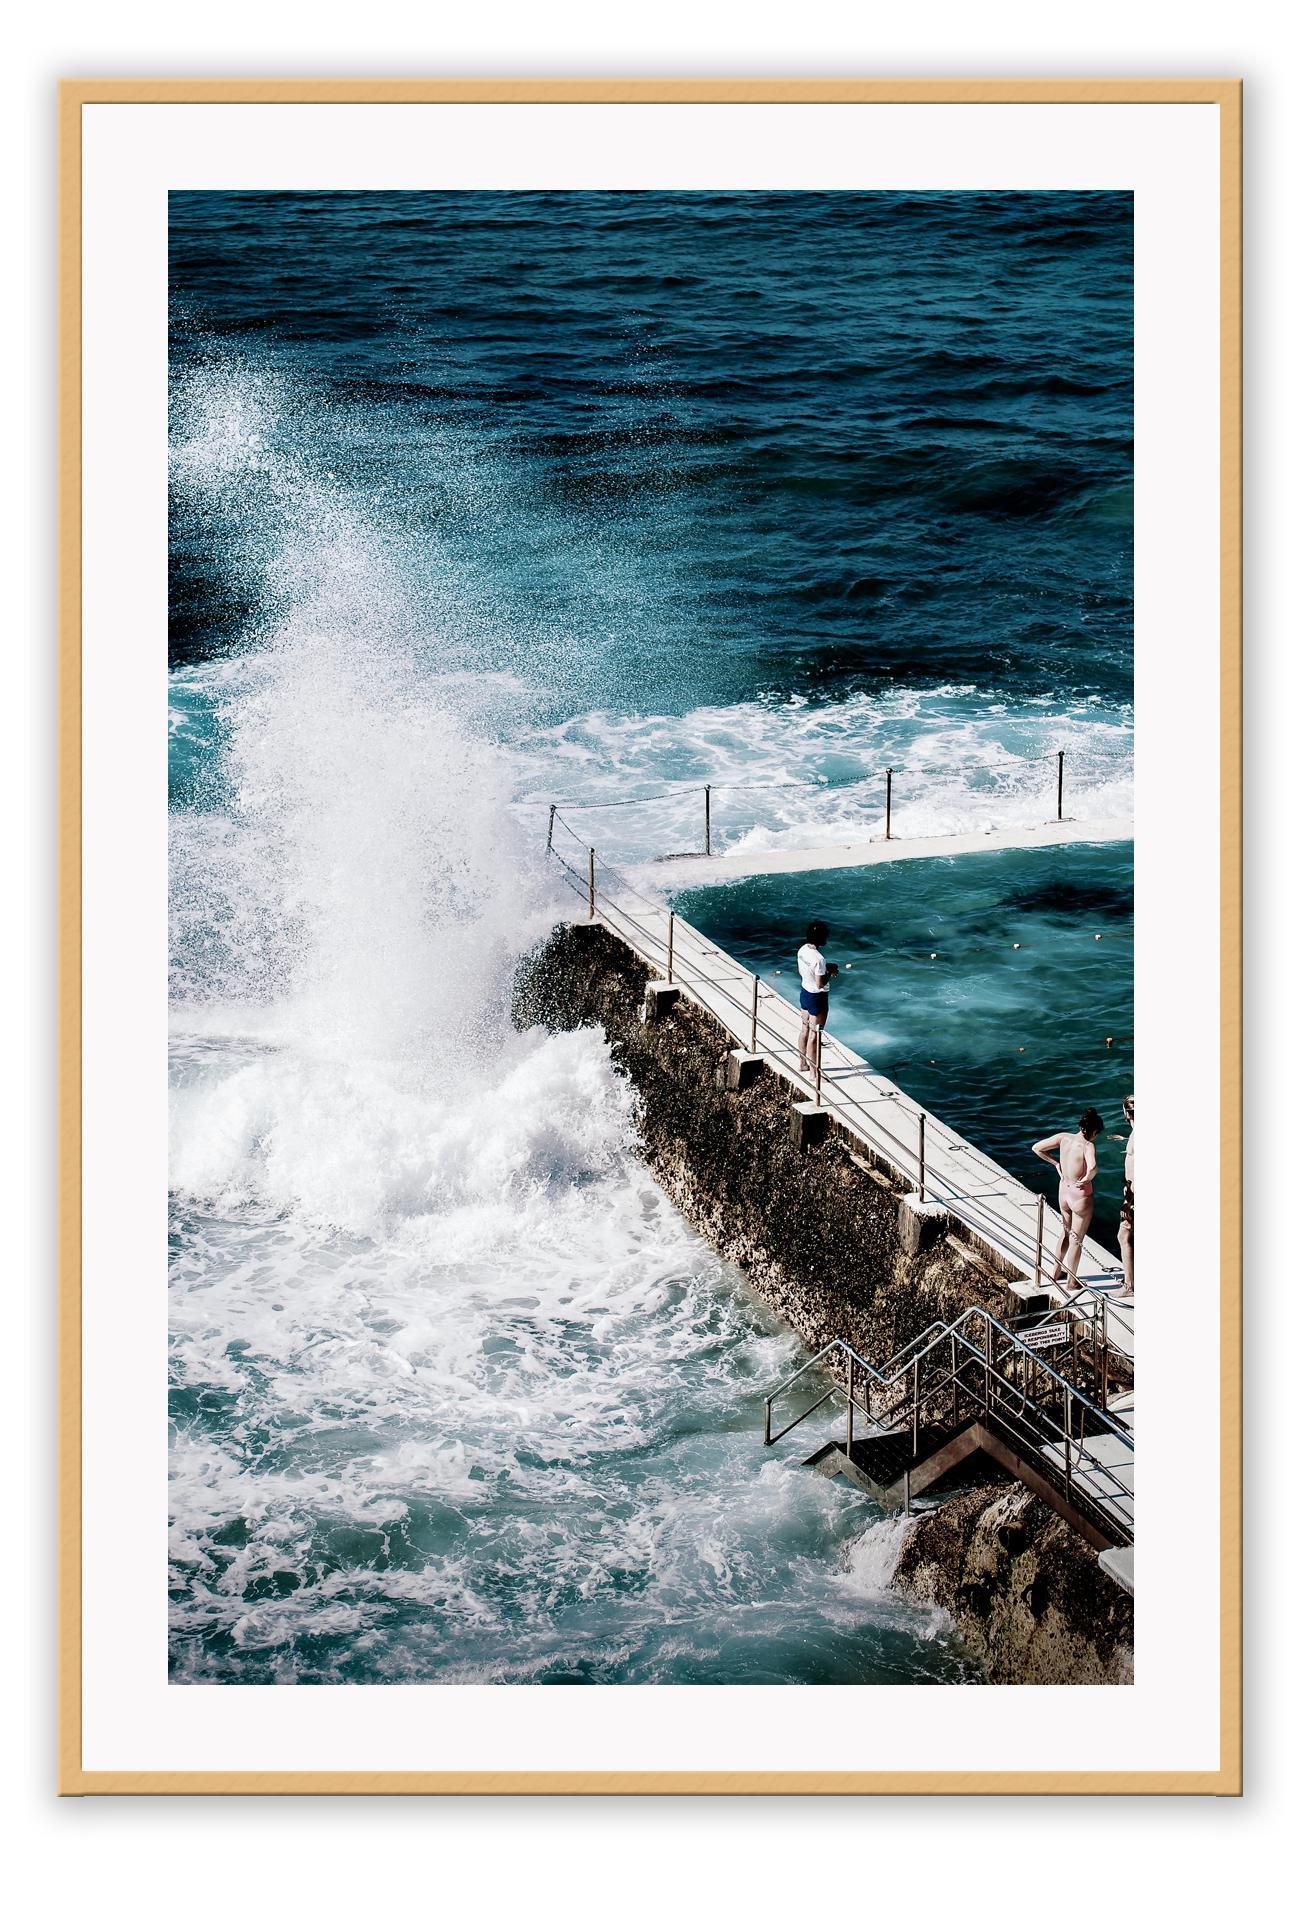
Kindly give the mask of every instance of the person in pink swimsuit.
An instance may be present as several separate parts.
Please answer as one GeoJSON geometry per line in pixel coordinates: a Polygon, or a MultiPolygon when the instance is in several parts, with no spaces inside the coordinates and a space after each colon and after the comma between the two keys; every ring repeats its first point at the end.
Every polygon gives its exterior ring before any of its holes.
{"type": "Polygon", "coordinates": [[[1060,1176],[1059,1203],[1063,1223],[1051,1277],[1055,1282],[1066,1276],[1066,1290],[1072,1293],[1082,1288],[1078,1274],[1083,1242],[1090,1228],[1094,1207],[1093,1183],[1097,1170],[1096,1138],[1104,1131],[1104,1123],[1095,1109],[1089,1107],[1080,1118],[1078,1132],[1059,1132],[1033,1145],[1033,1154],[1056,1167],[1060,1176]]]}

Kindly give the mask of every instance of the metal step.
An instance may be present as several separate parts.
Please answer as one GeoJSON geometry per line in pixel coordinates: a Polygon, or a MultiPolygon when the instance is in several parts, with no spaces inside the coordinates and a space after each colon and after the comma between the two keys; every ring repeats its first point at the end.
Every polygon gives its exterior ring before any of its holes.
{"type": "Polygon", "coordinates": [[[854,1440],[850,1456],[843,1441],[827,1443],[806,1460],[806,1465],[817,1468],[821,1473],[843,1476],[888,1509],[900,1506],[908,1495],[920,1494],[975,1450],[958,1447],[969,1426],[925,1425],[918,1432],[914,1451],[911,1430],[876,1434],[854,1440]]]}
{"type": "MultiPolygon", "coordinates": [[[[1105,1310],[1078,1306],[1040,1336],[1067,1343],[1069,1372],[1040,1352],[1030,1329],[1021,1330],[974,1304],[949,1324],[936,1320],[879,1369],[839,1337],[824,1346],[764,1400],[764,1443],[770,1448],[833,1399],[845,1408],[845,1427],[870,1425],[872,1433],[824,1443],[806,1461],[826,1474],[840,1475],[890,1509],[906,1506],[973,1458],[984,1458],[1031,1489],[1098,1549],[1130,1546],[1134,1536],[1132,1393],[1099,1399],[1088,1392],[1095,1381],[1104,1389],[1109,1356],[1105,1310]],[[795,1384],[805,1385],[799,1401],[810,1395],[814,1369],[829,1386],[782,1426],[774,1422],[773,1407],[795,1384]]],[[[1029,1290],[1029,1310],[1014,1321],[1022,1326],[1037,1305],[1038,1292],[1029,1290]]]]}
{"type": "Polygon", "coordinates": [[[1009,1475],[1026,1485],[1099,1551],[1132,1539],[1132,1495],[1120,1494],[1110,1502],[1096,1485],[1089,1486],[1085,1473],[1073,1473],[1067,1495],[1064,1462],[1059,1446],[1033,1443],[1021,1437],[1012,1425],[993,1419],[972,1425],[978,1446],[1009,1475]]]}
{"type": "Polygon", "coordinates": [[[895,1432],[854,1439],[851,1456],[842,1441],[824,1444],[806,1463],[824,1474],[842,1476],[887,1509],[896,1509],[934,1489],[946,1476],[973,1457],[984,1456],[1015,1480],[1024,1483],[1098,1550],[1113,1547],[1132,1511],[1132,1496],[1111,1502],[1083,1475],[1072,1476],[1070,1496],[1065,1494],[1063,1461],[1058,1446],[1029,1444],[995,1420],[972,1419],[954,1428],[949,1424],[923,1426],[913,1454],[911,1432],[895,1432]]]}

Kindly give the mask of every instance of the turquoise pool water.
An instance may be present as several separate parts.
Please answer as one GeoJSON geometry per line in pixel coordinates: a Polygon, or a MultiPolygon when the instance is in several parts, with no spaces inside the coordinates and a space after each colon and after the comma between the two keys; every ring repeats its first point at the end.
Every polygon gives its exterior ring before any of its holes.
{"type": "Polygon", "coordinates": [[[1133,1088],[1133,876],[1131,844],[1034,849],[891,863],[879,867],[750,879],[678,896],[680,912],[793,1000],[799,992],[795,954],[811,917],[821,917],[832,928],[826,954],[843,969],[833,989],[829,1029],[1023,1181],[1055,1197],[1056,1177],[1030,1154],[1033,1142],[1060,1129],[1072,1129],[1085,1106],[1099,1109],[1109,1134],[1100,1141],[1095,1235],[1113,1248],[1122,1186],[1122,1096],[1133,1088]]]}

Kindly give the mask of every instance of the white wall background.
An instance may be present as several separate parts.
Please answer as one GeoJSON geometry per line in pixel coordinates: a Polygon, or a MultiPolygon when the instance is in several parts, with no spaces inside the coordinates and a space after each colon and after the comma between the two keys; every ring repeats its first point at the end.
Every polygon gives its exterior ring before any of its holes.
{"type": "Polygon", "coordinates": [[[6,1035],[0,1101],[7,1314],[0,1646],[7,1684],[4,1871],[19,1898],[124,1897],[179,1906],[236,1896],[317,1902],[437,1893],[454,1900],[656,1900],[672,1889],[693,1900],[752,1891],[757,1902],[850,1888],[865,1899],[1003,1899],[1017,1884],[1078,1894],[1110,1877],[1135,1901],[1177,1892],[1182,1903],[1286,1885],[1282,1843],[1296,1805],[1294,1492],[1280,1456],[1265,1447],[1287,1342],[1283,1329],[1300,1252],[1282,1197],[1293,1109],[1284,1093],[1283,1045],[1295,1050],[1296,851],[1289,822],[1298,680],[1292,527],[1297,519],[1296,220],[1284,187],[1296,182],[1300,90],[1285,8],[1270,1],[1096,0],[1086,8],[1044,6],[1040,0],[928,0],[911,8],[732,0],[655,0],[627,8],[575,0],[491,0],[456,8],[377,0],[346,10],[325,0],[225,0],[217,7],[31,2],[12,10],[6,36],[3,352],[6,690],[0,698],[6,1035]],[[1261,1208],[1247,1235],[1248,1369],[1247,1797],[1246,1801],[453,1801],[53,1800],[52,1044],[53,85],[59,75],[964,76],[983,75],[1242,76],[1247,82],[1247,884],[1248,1202],[1261,1208]]]}

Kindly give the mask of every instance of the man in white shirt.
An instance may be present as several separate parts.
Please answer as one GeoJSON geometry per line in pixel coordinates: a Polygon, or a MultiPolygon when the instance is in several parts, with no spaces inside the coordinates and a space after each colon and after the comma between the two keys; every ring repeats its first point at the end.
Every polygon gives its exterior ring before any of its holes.
{"type": "Polygon", "coordinates": [[[818,1035],[825,1027],[829,1001],[829,981],[838,974],[838,966],[827,962],[821,950],[827,942],[829,930],[824,922],[815,919],[808,925],[806,941],[797,955],[801,984],[800,997],[801,1019],[799,1039],[799,1069],[801,1073],[810,1071],[815,1066],[818,1035]]]}

